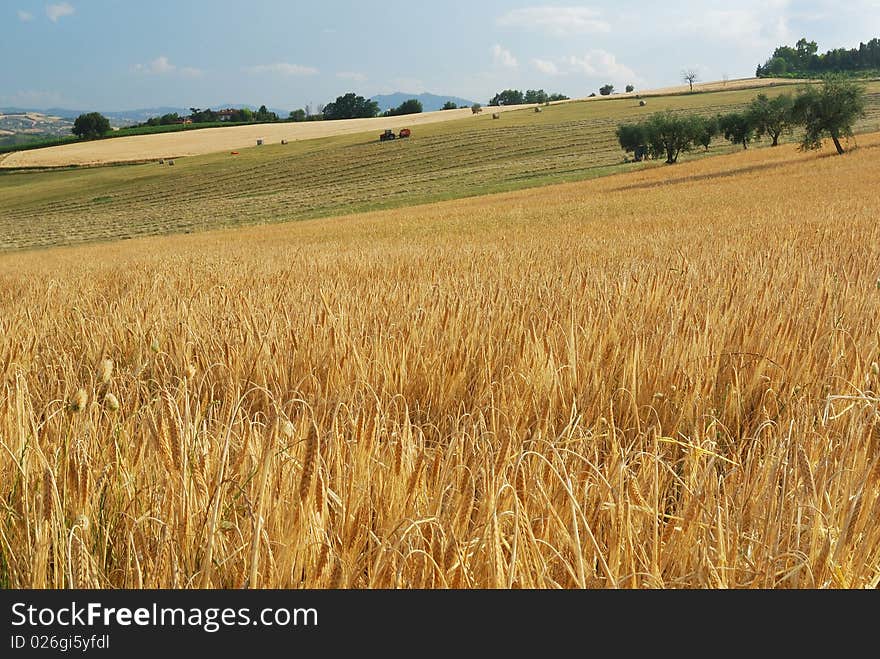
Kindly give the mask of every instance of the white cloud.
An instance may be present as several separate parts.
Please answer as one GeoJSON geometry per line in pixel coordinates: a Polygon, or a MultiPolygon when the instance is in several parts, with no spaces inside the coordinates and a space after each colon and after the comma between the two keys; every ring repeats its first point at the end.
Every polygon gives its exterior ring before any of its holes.
{"type": "Polygon", "coordinates": [[[48,5],[46,9],[46,14],[51,21],[57,23],[60,18],[71,15],[75,13],[74,7],[67,2],[63,2],[61,3],[48,5]]]}
{"type": "Polygon", "coordinates": [[[497,44],[493,46],[492,51],[493,59],[496,65],[502,66],[506,68],[515,68],[518,66],[518,62],[515,56],[510,51],[497,44]]]}
{"type": "Polygon", "coordinates": [[[272,73],[287,76],[308,76],[317,74],[318,70],[311,67],[283,62],[257,65],[242,68],[245,72],[253,74],[259,74],[272,73]]]}
{"type": "Polygon", "coordinates": [[[789,26],[790,16],[788,12],[789,0],[766,0],[760,3],[744,3],[730,9],[695,12],[680,23],[680,31],[686,34],[703,37],[715,41],[730,42],[747,47],[760,47],[767,48],[792,41],[794,36],[789,26]]]}
{"type": "Polygon", "coordinates": [[[644,82],[631,68],[618,61],[614,54],[600,49],[593,49],[582,55],[572,55],[551,60],[537,58],[532,60],[533,67],[544,75],[553,76],[585,76],[607,82],[622,84],[644,82]]]}
{"type": "Polygon", "coordinates": [[[176,69],[176,66],[170,63],[169,59],[165,56],[160,56],[148,65],[147,72],[158,75],[170,73],[176,69]]]}
{"type": "Polygon", "coordinates": [[[200,69],[192,67],[179,67],[171,62],[167,56],[161,55],[146,65],[138,64],[134,67],[134,71],[150,75],[166,75],[177,74],[183,77],[189,77],[189,78],[201,76],[203,73],[200,69]]]}
{"type": "Polygon", "coordinates": [[[152,75],[162,75],[170,73],[176,69],[175,65],[171,64],[167,56],[161,56],[146,65],[138,64],[134,67],[136,71],[152,75]]]}
{"type": "Polygon", "coordinates": [[[361,83],[366,81],[367,77],[365,74],[356,72],[340,72],[336,74],[337,78],[348,80],[361,83]]]}
{"type": "Polygon", "coordinates": [[[632,82],[640,80],[633,70],[617,60],[615,54],[599,49],[589,50],[584,56],[570,56],[563,58],[562,62],[571,73],[580,73],[592,77],[603,77],[618,82],[632,82]]]}
{"type": "Polygon", "coordinates": [[[533,64],[538,71],[546,75],[556,76],[560,74],[559,68],[553,61],[540,59],[537,58],[532,60],[533,64]]]}
{"type": "Polygon", "coordinates": [[[497,19],[497,24],[504,27],[511,27],[543,32],[558,36],[562,36],[574,34],[603,33],[611,32],[610,24],[601,19],[601,12],[587,7],[550,7],[529,7],[510,11],[497,19]]]}
{"type": "Polygon", "coordinates": [[[17,15],[20,21],[24,22],[28,22],[34,20],[34,15],[26,11],[22,10],[18,10],[17,15]]]}

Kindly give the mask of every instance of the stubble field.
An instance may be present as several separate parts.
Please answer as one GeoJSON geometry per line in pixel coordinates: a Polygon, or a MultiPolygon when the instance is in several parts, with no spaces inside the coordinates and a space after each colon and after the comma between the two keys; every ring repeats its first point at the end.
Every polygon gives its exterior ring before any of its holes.
{"type": "Polygon", "coordinates": [[[860,136],[858,149],[844,157],[799,153],[790,145],[571,184],[335,219],[16,254],[0,257],[0,584],[7,587],[276,587],[291,588],[682,587],[859,588],[880,586],[880,270],[879,134],[860,136]]]}
{"type": "MultiPolygon", "coordinates": [[[[651,98],[645,109],[633,98],[553,105],[539,114],[529,111],[508,112],[495,122],[487,111],[483,116],[417,127],[411,139],[379,144],[377,133],[349,135],[248,149],[233,157],[229,152],[179,160],[173,167],[154,164],[61,171],[0,173],[0,251],[200,231],[218,228],[291,221],[389,208],[586,179],[653,166],[660,163],[626,164],[614,133],[618,122],[637,120],[666,109],[712,115],[742,109],[762,89],[651,98]]],[[[880,82],[868,85],[868,113],[857,125],[857,133],[880,130],[880,82]]],[[[699,151],[683,156],[683,160],[736,152],[742,149],[717,139],[708,152],[699,151]]],[[[796,90],[789,86],[762,90],[771,95],[796,90]]]]}
{"type": "MultiPolygon", "coordinates": [[[[400,125],[423,126],[471,117],[470,108],[397,117],[344,120],[326,122],[280,123],[225,127],[206,130],[188,131],[157,135],[139,135],[65,145],[0,155],[0,168],[29,167],[56,167],[141,161],[199,155],[252,147],[257,139],[264,139],[267,144],[277,144],[282,140],[295,141],[347,135],[379,130],[400,125]]],[[[768,78],[747,78],[723,82],[697,83],[694,89],[701,92],[724,91],[764,88],[774,85],[789,85],[797,81],[768,78]]],[[[685,93],[688,89],[688,85],[653,90],[641,91],[640,95],[651,96],[685,93]]],[[[532,106],[504,106],[484,109],[491,113],[501,113],[532,106]]],[[[620,98],[632,98],[637,92],[619,95],[620,98]]],[[[606,99],[596,98],[589,101],[606,99]]]]}

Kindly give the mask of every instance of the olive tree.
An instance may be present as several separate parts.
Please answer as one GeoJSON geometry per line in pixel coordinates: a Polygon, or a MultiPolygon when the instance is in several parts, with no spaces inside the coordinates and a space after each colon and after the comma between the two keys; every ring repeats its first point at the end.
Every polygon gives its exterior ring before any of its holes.
{"type": "Polygon", "coordinates": [[[855,122],[865,115],[865,89],[862,85],[843,78],[827,78],[822,85],[812,85],[801,90],[793,105],[794,119],[805,128],[801,146],[802,150],[819,149],[825,137],[831,137],[839,155],[845,152],[840,139],[852,136],[855,122]]]}
{"type": "Polygon", "coordinates": [[[727,140],[734,144],[741,144],[744,150],[748,148],[749,143],[755,138],[755,127],[752,121],[751,116],[747,113],[730,113],[719,118],[719,125],[720,131],[727,140]]]}
{"type": "Polygon", "coordinates": [[[756,136],[760,138],[766,135],[772,139],[772,146],[778,146],[778,139],[783,132],[791,130],[794,125],[794,116],[793,112],[794,100],[790,94],[784,94],[771,99],[764,94],[759,94],[748,107],[747,112],[755,131],[756,136]]]}
{"type": "Polygon", "coordinates": [[[651,116],[644,124],[648,149],[654,158],[666,156],[666,164],[676,164],[681,153],[691,151],[697,142],[701,125],[700,117],[677,115],[669,111],[651,116]]]}
{"type": "Polygon", "coordinates": [[[641,161],[647,156],[647,132],[643,124],[622,124],[617,127],[616,135],[621,148],[628,153],[633,153],[636,163],[641,161]]]}

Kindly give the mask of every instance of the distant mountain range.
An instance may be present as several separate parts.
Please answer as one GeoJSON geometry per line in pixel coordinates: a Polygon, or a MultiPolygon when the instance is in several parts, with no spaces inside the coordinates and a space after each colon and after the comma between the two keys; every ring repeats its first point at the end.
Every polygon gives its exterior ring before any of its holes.
{"type": "Polygon", "coordinates": [[[422,103],[423,111],[428,112],[441,110],[444,105],[448,102],[452,102],[459,106],[471,107],[475,102],[463,98],[452,96],[441,96],[428,93],[418,94],[409,94],[397,92],[389,95],[381,95],[373,96],[370,100],[376,101],[379,105],[379,109],[383,112],[390,109],[396,108],[406,101],[412,99],[417,99],[422,103]]]}

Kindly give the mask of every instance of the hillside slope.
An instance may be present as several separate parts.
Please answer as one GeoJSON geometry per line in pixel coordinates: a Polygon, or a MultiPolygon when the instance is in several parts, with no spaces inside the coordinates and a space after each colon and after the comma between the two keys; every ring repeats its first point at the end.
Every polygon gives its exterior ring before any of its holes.
{"type": "MultiPolygon", "coordinates": [[[[471,110],[461,109],[391,118],[362,119],[307,123],[280,123],[251,126],[236,126],[152,135],[122,137],[105,140],[52,147],[13,154],[0,163],[0,168],[37,167],[52,167],[144,161],[223,152],[256,146],[256,139],[264,139],[268,143],[305,140],[410,126],[418,126],[471,117],[471,110]]],[[[797,81],[751,78],[724,82],[701,83],[695,86],[696,91],[705,92],[760,88],[784,84],[791,84],[797,81]]],[[[688,89],[684,86],[614,95],[614,99],[636,96],[659,96],[682,93],[688,89]]],[[[492,107],[491,112],[506,112],[520,108],[520,106],[492,107]]],[[[609,99],[597,97],[588,101],[604,101],[609,99]]]]}
{"type": "MultiPolygon", "coordinates": [[[[227,153],[180,159],[173,168],[153,164],[65,171],[0,174],[0,249],[18,249],[262,223],[279,222],[409,205],[587,178],[657,165],[653,163],[625,165],[614,133],[617,122],[645,117],[646,113],[665,109],[712,114],[740,108],[756,94],[756,90],[652,98],[647,109],[631,98],[553,105],[539,114],[530,111],[510,112],[495,122],[488,113],[472,119],[420,126],[409,140],[380,144],[374,134],[358,134],[243,150],[238,157],[227,153]]],[[[860,131],[880,130],[880,84],[871,91],[869,116],[858,126],[860,131]]],[[[695,152],[685,159],[742,151],[717,140],[708,153],[695,152]]]]}
{"type": "MultiPolygon", "coordinates": [[[[289,122],[235,126],[149,135],[131,136],[57,146],[14,153],[0,163],[0,167],[10,168],[29,167],[60,167],[74,165],[90,165],[123,162],[143,161],[199,155],[255,147],[257,139],[263,139],[266,144],[277,144],[284,140],[291,142],[374,131],[378,133],[387,128],[398,129],[472,117],[470,109],[417,114],[404,117],[376,118],[294,123],[289,122]]],[[[518,110],[520,106],[493,109],[498,113],[518,110]]]]}

